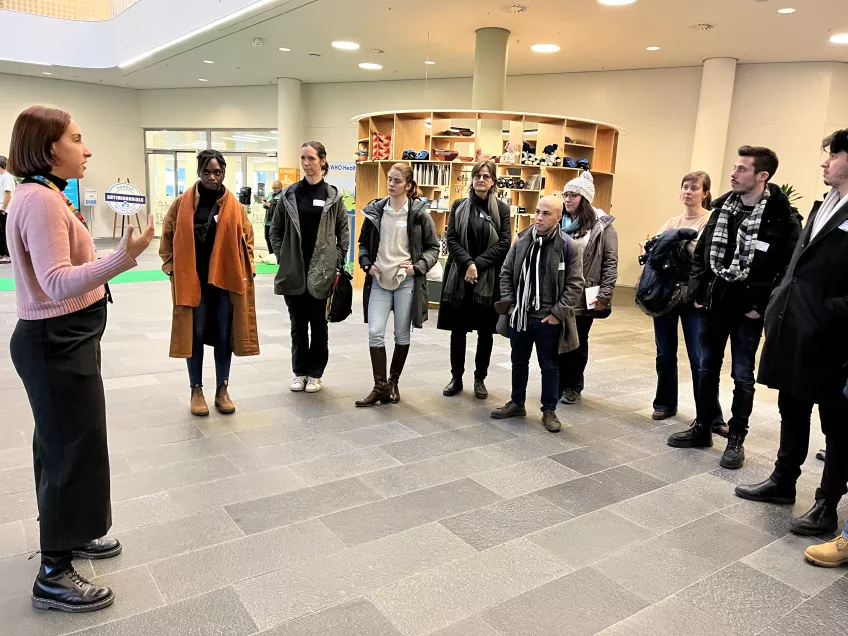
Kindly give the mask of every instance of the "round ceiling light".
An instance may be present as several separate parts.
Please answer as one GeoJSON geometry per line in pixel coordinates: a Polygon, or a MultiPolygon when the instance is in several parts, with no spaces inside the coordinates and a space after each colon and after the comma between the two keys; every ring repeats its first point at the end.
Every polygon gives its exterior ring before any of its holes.
{"type": "Polygon", "coordinates": [[[357,43],[346,41],[332,41],[332,46],[337,49],[344,50],[358,50],[361,46],[357,43]]]}
{"type": "Polygon", "coordinates": [[[203,60],[203,63],[208,64],[214,64],[214,61],[208,60],[203,60]]]}
{"type": "Polygon", "coordinates": [[[848,44],[848,33],[842,33],[831,36],[830,42],[836,44],[848,44]]]}
{"type": "Polygon", "coordinates": [[[200,78],[198,78],[198,81],[203,82],[208,82],[208,79],[200,78]]]}
{"type": "Polygon", "coordinates": [[[661,50],[661,47],[657,46],[648,46],[650,47],[646,47],[646,50],[654,52],[657,51],[661,50]]]}
{"type": "Polygon", "coordinates": [[[776,11],[780,14],[792,14],[796,12],[796,9],[792,8],[783,8],[776,11]]]}
{"type": "Polygon", "coordinates": [[[531,50],[538,53],[555,53],[560,51],[561,47],[557,45],[553,44],[536,44],[531,46],[531,50]]]}
{"type": "Polygon", "coordinates": [[[369,70],[381,70],[383,67],[380,65],[375,63],[363,62],[358,65],[360,69],[369,70]]]}
{"type": "Polygon", "coordinates": [[[290,48],[282,47],[281,48],[280,46],[279,51],[284,52],[290,52],[291,50],[290,48]]]}
{"type": "Polygon", "coordinates": [[[620,6],[624,5],[633,4],[637,0],[598,0],[601,4],[613,6],[620,6]]]}

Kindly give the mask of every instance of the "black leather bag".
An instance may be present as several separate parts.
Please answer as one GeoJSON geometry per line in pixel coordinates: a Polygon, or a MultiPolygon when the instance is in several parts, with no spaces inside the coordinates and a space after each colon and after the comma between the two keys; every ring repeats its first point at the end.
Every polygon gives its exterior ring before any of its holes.
{"type": "Polygon", "coordinates": [[[327,300],[326,318],[328,322],[335,323],[343,321],[352,314],[352,303],[353,297],[352,276],[346,271],[337,272],[330,295],[327,300]]]}

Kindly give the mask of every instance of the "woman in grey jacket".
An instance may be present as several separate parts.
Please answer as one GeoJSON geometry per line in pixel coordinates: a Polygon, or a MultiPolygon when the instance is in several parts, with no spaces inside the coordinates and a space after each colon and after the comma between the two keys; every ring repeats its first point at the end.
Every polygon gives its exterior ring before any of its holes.
{"type": "Polygon", "coordinates": [[[584,373],[588,360],[588,343],[589,333],[595,318],[605,318],[609,316],[618,273],[618,237],[613,225],[614,217],[592,206],[595,194],[594,179],[588,170],[565,186],[563,193],[564,198],[563,231],[574,239],[583,251],[583,267],[586,291],[594,291],[590,298],[584,298],[576,317],[579,345],[576,349],[559,357],[559,377],[560,401],[564,404],[574,404],[580,399],[584,384],[584,373]]]}
{"type": "Polygon", "coordinates": [[[320,142],[310,141],[303,144],[300,158],[304,179],[286,189],[275,206],[269,235],[279,268],[274,280],[274,293],[285,297],[291,324],[293,380],[290,391],[315,393],[323,389],[321,380],[329,357],[326,305],[336,273],[343,268],[350,241],[349,221],[342,197],[338,189],[323,180],[329,169],[325,147],[320,142]]]}

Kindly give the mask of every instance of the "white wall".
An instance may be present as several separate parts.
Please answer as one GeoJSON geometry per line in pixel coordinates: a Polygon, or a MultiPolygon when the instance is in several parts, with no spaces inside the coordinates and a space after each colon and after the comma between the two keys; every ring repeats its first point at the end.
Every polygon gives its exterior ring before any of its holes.
{"type": "Polygon", "coordinates": [[[93,153],[81,186],[97,188],[99,205],[96,207],[92,230],[96,236],[112,235],[113,212],[103,202],[103,192],[120,177],[123,181],[128,178],[143,189],[145,184],[143,135],[139,122],[139,105],[136,91],[132,90],[57,80],[0,74],[0,154],[7,155],[12,128],[17,115],[27,107],[37,104],[58,107],[68,111],[81,128],[84,141],[93,153]]]}
{"type": "Polygon", "coordinates": [[[278,126],[277,111],[277,84],[269,86],[146,90],[137,91],[141,128],[265,128],[274,129],[278,126]]]}

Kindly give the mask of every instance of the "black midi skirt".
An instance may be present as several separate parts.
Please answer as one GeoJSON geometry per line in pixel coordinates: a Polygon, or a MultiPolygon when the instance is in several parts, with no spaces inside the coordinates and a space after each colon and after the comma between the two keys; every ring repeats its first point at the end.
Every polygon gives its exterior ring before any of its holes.
{"type": "Polygon", "coordinates": [[[13,333],[10,344],[12,361],[26,389],[35,422],[33,445],[35,483],[38,503],[41,551],[64,551],[76,548],[88,541],[104,536],[111,526],[110,480],[104,389],[101,374],[100,341],[106,326],[106,299],[65,316],[38,320],[19,320],[13,333]]]}

